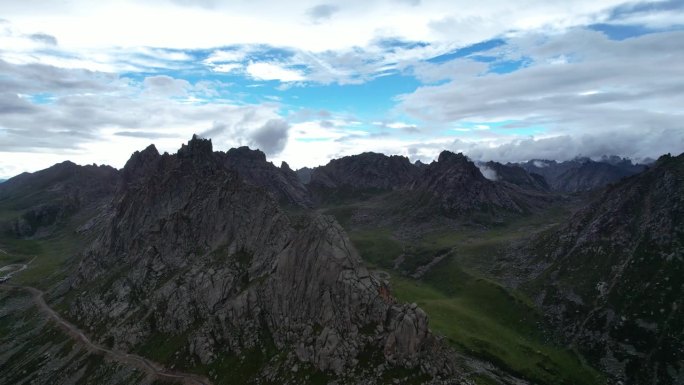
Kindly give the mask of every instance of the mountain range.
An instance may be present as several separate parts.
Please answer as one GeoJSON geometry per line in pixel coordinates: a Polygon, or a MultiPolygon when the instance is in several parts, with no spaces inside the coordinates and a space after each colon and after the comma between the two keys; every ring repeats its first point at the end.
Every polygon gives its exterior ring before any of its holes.
{"type": "Polygon", "coordinates": [[[0,370],[5,374],[0,383],[88,383],[121,384],[164,382],[163,371],[185,383],[246,384],[680,384],[684,378],[682,279],[684,243],[684,155],[667,155],[646,166],[614,157],[563,162],[535,160],[521,164],[475,163],[462,154],[445,151],[432,164],[412,163],[406,157],[367,153],[336,159],[321,167],[293,171],[285,161],[279,168],[266,160],[263,152],[245,147],[214,152],[211,140],[194,137],[174,154],[160,154],[153,145],[133,154],[122,170],[63,162],[40,172],[21,174],[0,185],[0,263],[24,268],[0,288],[0,370]],[[68,334],[37,313],[27,289],[45,291],[46,305],[73,327],[68,334]],[[81,333],[106,350],[130,359],[104,359],[73,335],[81,333]],[[153,362],[157,369],[146,373],[130,364],[133,356],[153,362]]]}

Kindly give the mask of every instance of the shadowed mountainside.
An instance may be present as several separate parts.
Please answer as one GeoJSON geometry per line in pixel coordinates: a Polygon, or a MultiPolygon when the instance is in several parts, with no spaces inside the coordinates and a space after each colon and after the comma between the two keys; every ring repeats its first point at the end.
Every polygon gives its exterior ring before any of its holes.
{"type": "Polygon", "coordinates": [[[97,330],[99,338],[118,348],[144,350],[159,341],[175,341],[170,351],[182,353],[174,365],[188,368],[209,366],[218,361],[247,354],[257,361],[252,381],[272,381],[299,362],[340,377],[344,382],[357,383],[392,374],[393,368],[415,368],[412,376],[455,375],[453,361],[427,329],[427,316],[416,306],[400,305],[391,297],[386,283],[365,268],[344,232],[333,219],[313,214],[290,217],[283,213],[269,194],[242,181],[236,172],[223,166],[221,154],[213,153],[210,141],[194,138],[175,155],[160,155],[153,146],[133,155],[122,171],[123,181],[114,199],[112,214],[101,235],[90,247],[64,294],[75,297],[69,311],[70,317],[97,330]],[[366,351],[373,352],[371,357],[361,359],[366,351]],[[382,364],[383,370],[368,371],[382,364]]]}
{"type": "Polygon", "coordinates": [[[80,212],[87,216],[91,216],[110,200],[120,180],[119,171],[109,166],[98,166],[92,165],[82,166],[67,161],[34,173],[23,173],[0,184],[0,204],[4,210],[19,213],[19,217],[4,223],[2,231],[11,233],[18,237],[46,236],[55,231],[55,227],[63,223],[72,216],[80,212]]]}
{"type": "Polygon", "coordinates": [[[564,336],[583,351],[590,360],[598,363],[614,380],[632,384],[652,383],[665,384],[680,384],[684,378],[684,317],[682,300],[684,295],[684,154],[676,157],[665,155],[644,172],[626,179],[608,188],[594,201],[578,212],[565,224],[540,236],[524,248],[519,260],[529,278],[523,286],[545,310],[564,336]]]}
{"type": "Polygon", "coordinates": [[[633,164],[631,160],[613,156],[604,158],[598,161],[594,161],[588,158],[582,158],[561,162],[535,159],[518,165],[531,174],[537,174],[543,176],[552,190],[563,192],[582,192],[597,189],[618,181],[623,178],[642,172],[646,166],[638,164],[633,164]]]}

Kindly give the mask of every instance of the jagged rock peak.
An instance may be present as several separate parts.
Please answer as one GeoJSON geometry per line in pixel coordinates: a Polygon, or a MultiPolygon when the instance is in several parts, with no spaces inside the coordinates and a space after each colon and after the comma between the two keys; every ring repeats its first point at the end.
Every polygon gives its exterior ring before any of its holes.
{"type": "Polygon", "coordinates": [[[257,149],[253,150],[246,146],[242,146],[237,148],[232,148],[228,150],[227,154],[229,158],[239,158],[247,160],[256,161],[266,162],[266,158],[265,153],[257,149]]]}
{"type": "Polygon", "coordinates": [[[138,151],[134,152],[123,168],[123,178],[126,183],[142,173],[159,159],[160,155],[154,144],[152,144],[142,151],[138,151]]]}
{"type": "Polygon", "coordinates": [[[438,162],[442,163],[443,162],[452,162],[456,163],[457,162],[459,163],[470,162],[468,158],[462,153],[457,153],[457,154],[447,150],[443,150],[440,154],[438,158],[438,162]]]}
{"type": "Polygon", "coordinates": [[[389,156],[383,154],[371,152],[365,152],[360,154],[332,160],[325,166],[315,168],[311,173],[310,185],[326,189],[345,187],[352,190],[375,189],[389,190],[399,188],[409,182],[419,171],[417,167],[410,163],[407,157],[395,155],[389,156]]]}
{"type": "Polygon", "coordinates": [[[482,180],[486,180],[477,166],[462,153],[456,153],[446,150],[441,152],[436,163],[432,163],[430,166],[431,172],[444,173],[454,176],[459,175],[459,180],[465,181],[482,180]]]}
{"type": "Polygon", "coordinates": [[[195,134],[194,134],[192,138],[187,145],[182,145],[178,152],[178,158],[205,158],[211,156],[213,153],[213,148],[212,144],[211,139],[207,139],[201,138],[195,134]]]}
{"type": "Polygon", "coordinates": [[[67,160],[60,163],[58,163],[51,167],[59,168],[63,167],[66,168],[77,167],[77,165],[73,162],[69,160],[67,160]]]}
{"type": "MultiPolygon", "coordinates": [[[[136,160],[143,160],[141,161],[149,160],[153,160],[160,156],[158,151],[154,144],[150,144],[148,147],[141,151],[137,151],[133,153],[129,161],[130,162],[135,159],[136,160]]],[[[125,167],[129,164],[127,163],[125,167]]]]}
{"type": "Polygon", "coordinates": [[[306,188],[298,179],[295,173],[286,162],[283,162],[280,168],[267,160],[265,155],[262,151],[244,146],[242,147],[230,149],[223,158],[223,164],[227,167],[236,170],[239,174],[241,178],[256,186],[262,187],[268,190],[280,203],[293,204],[298,206],[307,207],[311,205],[310,193],[306,188]]]}

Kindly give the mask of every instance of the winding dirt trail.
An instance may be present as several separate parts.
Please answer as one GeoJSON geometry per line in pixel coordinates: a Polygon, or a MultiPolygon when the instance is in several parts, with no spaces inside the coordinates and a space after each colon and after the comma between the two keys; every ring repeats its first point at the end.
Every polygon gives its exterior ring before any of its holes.
{"type": "Polygon", "coordinates": [[[46,315],[55,322],[72,338],[83,345],[90,351],[97,354],[101,354],[113,360],[129,366],[133,366],[148,373],[151,377],[161,380],[173,381],[187,385],[212,385],[209,379],[205,377],[197,375],[173,371],[165,368],[162,365],[140,356],[110,349],[92,341],[78,328],[64,319],[43,300],[44,292],[33,287],[7,284],[0,284],[0,289],[5,290],[19,289],[29,292],[32,296],[33,301],[42,313],[46,315]]]}

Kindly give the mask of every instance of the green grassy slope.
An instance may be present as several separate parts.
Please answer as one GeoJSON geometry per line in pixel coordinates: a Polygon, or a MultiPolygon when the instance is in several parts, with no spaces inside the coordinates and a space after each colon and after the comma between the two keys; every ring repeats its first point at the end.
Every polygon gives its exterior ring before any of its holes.
{"type": "Polygon", "coordinates": [[[401,240],[394,236],[395,229],[387,227],[353,226],[350,219],[355,211],[353,206],[332,207],[325,211],[339,217],[340,222],[347,226],[351,239],[368,265],[390,271],[394,295],[401,301],[415,302],[428,313],[432,330],[437,334],[442,335],[459,351],[487,360],[515,375],[539,384],[600,384],[606,382],[601,375],[574,352],[554,342],[541,314],[523,294],[506,289],[485,273],[496,255],[513,243],[523,241],[533,232],[548,228],[570,215],[564,207],[555,207],[540,215],[525,217],[494,226],[463,226],[457,230],[442,228],[420,235],[417,240],[401,240]],[[424,265],[437,255],[447,255],[418,280],[409,276],[419,265],[424,265]],[[395,271],[396,258],[402,254],[406,256],[395,271]]]}

